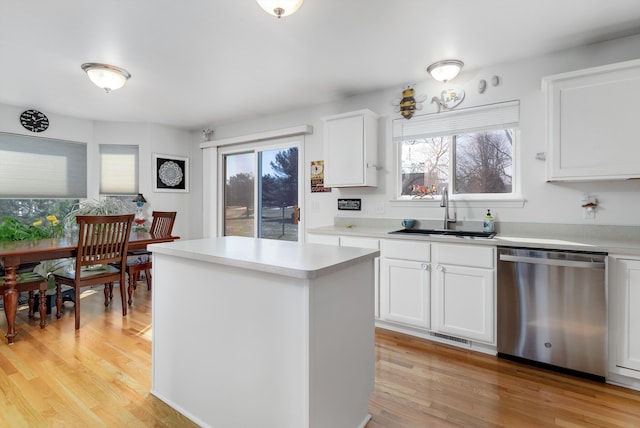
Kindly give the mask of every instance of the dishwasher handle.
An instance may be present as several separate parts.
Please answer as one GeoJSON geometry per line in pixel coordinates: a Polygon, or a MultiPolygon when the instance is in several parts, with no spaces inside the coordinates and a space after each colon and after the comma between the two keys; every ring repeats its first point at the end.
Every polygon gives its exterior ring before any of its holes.
{"type": "Polygon", "coordinates": [[[605,268],[605,262],[591,262],[583,261],[563,260],[539,258],[534,257],[516,256],[505,254],[499,254],[500,261],[517,262],[535,264],[555,266],[571,267],[580,268],[603,269],[605,268]]]}

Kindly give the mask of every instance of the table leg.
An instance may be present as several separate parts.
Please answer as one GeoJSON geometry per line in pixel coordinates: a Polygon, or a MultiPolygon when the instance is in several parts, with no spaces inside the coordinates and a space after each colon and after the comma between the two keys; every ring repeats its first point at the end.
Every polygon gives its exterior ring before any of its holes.
{"type": "Polygon", "coordinates": [[[18,299],[18,293],[15,288],[17,284],[16,271],[16,266],[5,266],[5,271],[4,284],[6,287],[3,294],[3,299],[5,315],[7,320],[8,330],[5,336],[7,339],[9,344],[12,344],[16,335],[15,328],[15,322],[18,299]]]}
{"type": "Polygon", "coordinates": [[[39,304],[40,324],[40,328],[45,328],[46,324],[46,298],[47,300],[46,291],[46,285],[42,286],[41,287],[39,297],[39,304]]]}

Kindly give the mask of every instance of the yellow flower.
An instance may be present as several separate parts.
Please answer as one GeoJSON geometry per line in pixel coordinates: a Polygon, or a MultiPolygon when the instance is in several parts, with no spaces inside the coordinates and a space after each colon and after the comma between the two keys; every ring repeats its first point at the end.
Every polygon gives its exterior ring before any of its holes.
{"type": "Polygon", "coordinates": [[[32,225],[36,227],[37,227],[43,224],[42,220],[41,220],[34,222],[32,225]]]}
{"type": "Polygon", "coordinates": [[[53,223],[58,221],[57,217],[54,215],[50,215],[46,217],[47,220],[53,223]]]}
{"type": "Polygon", "coordinates": [[[59,224],[59,220],[56,219],[51,221],[52,225],[57,225],[59,224]]]}

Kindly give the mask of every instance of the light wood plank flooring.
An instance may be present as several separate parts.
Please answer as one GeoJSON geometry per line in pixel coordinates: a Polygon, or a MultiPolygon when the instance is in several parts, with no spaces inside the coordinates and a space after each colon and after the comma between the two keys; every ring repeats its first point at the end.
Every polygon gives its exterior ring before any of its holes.
{"type": "MultiPolygon", "coordinates": [[[[73,306],[69,305],[61,321],[50,315],[46,329],[40,330],[37,319],[29,320],[25,309],[19,311],[17,324],[18,336],[15,344],[9,347],[2,336],[0,344],[0,427],[196,427],[191,422],[151,395],[151,294],[142,283],[135,294],[133,307],[124,319],[121,314],[117,287],[112,306],[105,310],[100,288],[82,298],[81,330],[75,333],[73,326],[73,306]]],[[[366,428],[463,427],[640,427],[640,393],[622,388],[546,371],[489,356],[434,343],[379,329],[376,334],[376,387],[370,402],[370,411],[373,417],[366,428]]],[[[0,316],[0,330],[3,336],[6,330],[5,316],[0,316]]]]}
{"type": "Polygon", "coordinates": [[[540,369],[475,352],[439,344],[384,330],[378,329],[376,336],[376,389],[370,401],[370,413],[374,416],[366,428],[425,427],[640,427],[640,392],[540,369]]]}
{"type": "Polygon", "coordinates": [[[8,346],[4,337],[7,330],[5,316],[0,314],[0,328],[2,340],[0,344],[0,427],[197,427],[192,422],[150,394],[151,382],[151,295],[141,281],[127,317],[122,317],[118,287],[114,288],[114,297],[111,306],[105,310],[103,288],[84,289],[81,305],[81,329],[76,332],[74,328],[73,304],[68,302],[62,319],[56,321],[55,312],[47,317],[48,324],[44,330],[40,330],[38,317],[29,321],[26,308],[19,310],[16,326],[18,333],[15,344],[8,346]]]}

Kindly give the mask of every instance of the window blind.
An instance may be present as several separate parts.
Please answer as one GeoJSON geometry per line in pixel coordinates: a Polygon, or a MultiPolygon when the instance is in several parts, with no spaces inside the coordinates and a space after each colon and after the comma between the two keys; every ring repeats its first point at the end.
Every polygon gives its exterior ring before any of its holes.
{"type": "Polygon", "coordinates": [[[109,195],[134,195],[138,193],[139,180],[138,179],[138,146],[132,145],[121,145],[99,144],[100,158],[100,194],[109,195]]]}
{"type": "Polygon", "coordinates": [[[402,118],[394,120],[393,127],[393,140],[397,141],[446,135],[451,135],[469,132],[474,132],[491,129],[517,127],[519,122],[519,100],[502,103],[457,110],[451,110],[439,113],[415,116],[409,120],[402,118]]]}
{"type": "Polygon", "coordinates": [[[14,134],[0,133],[0,198],[87,198],[87,144],[14,134]]]}

